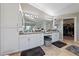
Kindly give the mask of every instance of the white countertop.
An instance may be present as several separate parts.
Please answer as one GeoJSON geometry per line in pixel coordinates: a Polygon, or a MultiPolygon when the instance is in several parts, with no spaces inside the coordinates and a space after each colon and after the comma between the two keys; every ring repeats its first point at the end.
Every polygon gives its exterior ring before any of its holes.
{"type": "Polygon", "coordinates": [[[52,31],[50,32],[25,32],[19,33],[19,35],[23,35],[34,34],[38,34],[43,33],[45,35],[52,35],[52,33],[55,33],[59,31],[52,31]]]}

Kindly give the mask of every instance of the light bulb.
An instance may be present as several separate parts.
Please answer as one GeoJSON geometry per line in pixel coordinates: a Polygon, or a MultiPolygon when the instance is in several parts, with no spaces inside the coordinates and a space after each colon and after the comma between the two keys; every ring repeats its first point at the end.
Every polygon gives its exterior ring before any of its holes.
{"type": "Polygon", "coordinates": [[[33,17],[30,19],[35,19],[33,17]]]}
{"type": "Polygon", "coordinates": [[[38,19],[38,16],[37,17],[38,19]]]}
{"type": "Polygon", "coordinates": [[[25,14],[25,16],[29,16],[29,14],[25,14]]]}

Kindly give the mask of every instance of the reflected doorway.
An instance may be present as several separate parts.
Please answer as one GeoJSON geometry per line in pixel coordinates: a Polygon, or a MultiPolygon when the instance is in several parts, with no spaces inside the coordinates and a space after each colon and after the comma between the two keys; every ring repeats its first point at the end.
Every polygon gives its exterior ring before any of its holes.
{"type": "Polygon", "coordinates": [[[63,38],[65,42],[74,42],[74,18],[66,18],[68,19],[63,19],[63,38]]]}

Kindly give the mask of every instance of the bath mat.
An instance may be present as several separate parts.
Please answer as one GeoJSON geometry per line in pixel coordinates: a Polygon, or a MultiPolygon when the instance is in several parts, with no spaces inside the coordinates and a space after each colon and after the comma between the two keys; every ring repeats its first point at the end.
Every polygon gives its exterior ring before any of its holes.
{"type": "Polygon", "coordinates": [[[41,47],[37,47],[29,50],[26,50],[21,52],[21,56],[41,56],[45,55],[45,53],[41,47]]]}
{"type": "Polygon", "coordinates": [[[59,41],[55,41],[57,42],[53,42],[52,44],[59,48],[61,48],[67,45],[66,43],[59,41]]]}
{"type": "Polygon", "coordinates": [[[66,49],[71,52],[78,56],[79,56],[79,47],[74,45],[70,45],[72,46],[68,46],[66,49]]]}

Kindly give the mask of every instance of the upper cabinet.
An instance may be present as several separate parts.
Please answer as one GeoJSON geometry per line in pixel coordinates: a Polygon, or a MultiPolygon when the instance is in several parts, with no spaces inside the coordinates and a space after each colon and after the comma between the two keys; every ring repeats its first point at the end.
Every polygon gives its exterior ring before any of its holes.
{"type": "Polygon", "coordinates": [[[15,3],[16,4],[12,3],[10,4],[8,3],[6,4],[1,4],[1,27],[17,27],[18,25],[19,12],[19,5],[15,3]]]}

